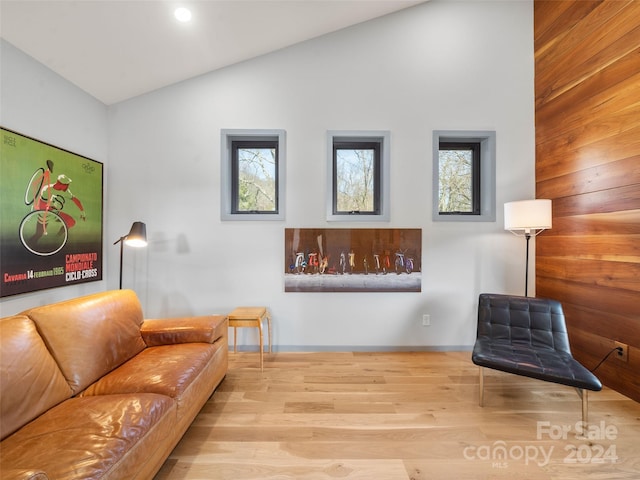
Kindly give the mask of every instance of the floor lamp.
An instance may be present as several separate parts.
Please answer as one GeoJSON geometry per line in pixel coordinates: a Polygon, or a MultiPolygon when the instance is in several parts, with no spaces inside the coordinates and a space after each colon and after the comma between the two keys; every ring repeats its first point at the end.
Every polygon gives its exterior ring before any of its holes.
{"type": "Polygon", "coordinates": [[[126,235],[119,238],[114,244],[120,243],[120,253],[119,276],[119,288],[122,289],[123,251],[123,246],[125,243],[129,246],[136,247],[143,247],[147,246],[146,231],[146,226],[144,222],[135,221],[132,225],[130,232],[126,235]]]}
{"type": "Polygon", "coordinates": [[[552,228],[552,209],[551,200],[545,199],[530,200],[510,202],[504,204],[504,228],[509,231],[518,236],[524,236],[526,240],[525,286],[525,296],[528,296],[529,245],[531,235],[536,236],[544,230],[552,228]]]}

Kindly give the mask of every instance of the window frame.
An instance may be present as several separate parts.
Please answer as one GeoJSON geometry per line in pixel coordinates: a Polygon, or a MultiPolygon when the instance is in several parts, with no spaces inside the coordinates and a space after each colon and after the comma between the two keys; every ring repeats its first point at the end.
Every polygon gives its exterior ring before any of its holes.
{"type": "Polygon", "coordinates": [[[328,169],[327,182],[327,221],[343,222],[348,221],[354,222],[369,221],[389,221],[390,213],[389,202],[389,171],[390,131],[327,131],[327,165],[328,169]],[[365,149],[373,148],[376,153],[374,161],[374,210],[362,212],[352,211],[338,211],[337,206],[337,160],[336,153],[339,148],[346,148],[355,150],[360,148],[365,149]]]}
{"type": "Polygon", "coordinates": [[[432,217],[433,221],[460,222],[496,222],[496,202],[495,181],[496,171],[495,167],[496,161],[496,131],[433,131],[433,152],[432,217]],[[454,212],[439,212],[440,175],[439,168],[439,152],[441,143],[448,144],[479,144],[479,156],[477,170],[473,170],[474,177],[478,190],[474,192],[479,203],[478,213],[454,212]]]}
{"type": "Polygon", "coordinates": [[[221,129],[221,220],[240,220],[279,221],[285,219],[285,163],[286,159],[285,144],[286,135],[284,130],[253,130],[221,129]],[[247,212],[238,210],[238,192],[237,181],[238,171],[236,146],[253,146],[257,148],[276,144],[276,211],[255,211],[247,212]]]}

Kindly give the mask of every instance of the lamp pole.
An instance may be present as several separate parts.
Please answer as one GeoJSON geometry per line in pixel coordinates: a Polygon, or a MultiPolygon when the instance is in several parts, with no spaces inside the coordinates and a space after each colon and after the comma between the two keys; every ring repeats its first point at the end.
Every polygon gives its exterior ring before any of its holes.
{"type": "Polygon", "coordinates": [[[120,250],[119,271],[119,289],[122,289],[122,280],[123,272],[122,274],[123,266],[123,246],[125,237],[121,237],[120,240],[120,250]]]}
{"type": "Polygon", "coordinates": [[[120,248],[119,269],[119,289],[122,289],[122,279],[123,257],[123,248],[124,240],[128,237],[126,236],[121,236],[114,244],[120,243],[120,248]]]}
{"type": "Polygon", "coordinates": [[[529,231],[528,230],[525,234],[526,244],[526,251],[525,272],[525,297],[529,296],[528,295],[528,281],[529,259],[529,246],[531,235],[529,231]]]}

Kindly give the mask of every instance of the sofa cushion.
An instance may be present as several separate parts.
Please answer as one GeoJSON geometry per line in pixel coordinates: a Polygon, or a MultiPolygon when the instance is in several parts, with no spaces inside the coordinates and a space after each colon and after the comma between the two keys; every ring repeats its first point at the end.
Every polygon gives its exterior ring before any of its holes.
{"type": "Polygon", "coordinates": [[[141,306],[134,292],[130,290],[116,290],[104,292],[35,308],[22,312],[33,320],[75,395],[104,375],[134,356],[145,348],[145,344],[141,336],[140,329],[143,319],[141,306]]]}
{"type": "Polygon", "coordinates": [[[3,480],[50,480],[46,473],[40,470],[34,469],[13,469],[9,470],[2,470],[2,476],[3,480]]]}
{"type": "Polygon", "coordinates": [[[0,438],[3,439],[47,410],[71,396],[71,390],[58,366],[49,352],[31,320],[22,314],[0,319],[0,384],[2,391],[0,398],[0,438]]]}
{"type": "Polygon", "coordinates": [[[0,457],[0,471],[24,469],[37,469],[45,473],[50,479],[69,480],[82,478],[123,479],[135,478],[140,470],[144,470],[149,457],[154,457],[158,445],[164,443],[166,437],[172,436],[176,421],[175,402],[168,397],[154,394],[137,394],[133,395],[114,395],[72,398],[56,406],[3,441],[0,457]]]}
{"type": "MultiPolygon", "coordinates": [[[[210,368],[226,372],[226,346],[219,342],[215,344],[197,343],[189,343],[166,346],[149,347],[132,359],[99,380],[84,391],[82,396],[145,392],[166,395],[178,401],[179,416],[183,403],[191,404],[193,399],[185,399],[185,393],[202,373],[206,372],[208,377],[213,377],[210,368]]],[[[212,389],[210,384],[207,388],[212,389]]]]}

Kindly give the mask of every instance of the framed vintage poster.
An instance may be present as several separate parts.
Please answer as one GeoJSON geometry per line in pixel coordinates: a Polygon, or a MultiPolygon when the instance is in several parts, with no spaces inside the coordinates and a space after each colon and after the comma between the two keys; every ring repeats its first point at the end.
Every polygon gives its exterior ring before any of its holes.
{"type": "Polygon", "coordinates": [[[286,292],[420,292],[422,275],[421,259],[422,229],[381,228],[285,228],[285,264],[284,268],[286,292]]]}
{"type": "Polygon", "coordinates": [[[0,197],[0,298],[13,295],[61,286],[101,280],[103,272],[102,236],[103,232],[103,167],[102,163],[0,127],[0,197]]]}

